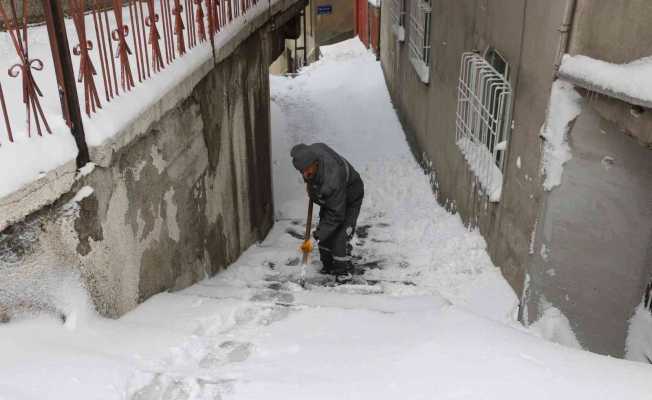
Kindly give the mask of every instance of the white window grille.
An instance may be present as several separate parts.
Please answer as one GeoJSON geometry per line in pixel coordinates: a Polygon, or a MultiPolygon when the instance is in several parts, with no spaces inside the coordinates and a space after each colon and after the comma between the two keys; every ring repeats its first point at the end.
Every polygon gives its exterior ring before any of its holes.
{"type": "Polygon", "coordinates": [[[410,7],[408,33],[410,60],[422,82],[428,83],[430,79],[431,51],[430,39],[431,19],[431,6],[429,0],[410,0],[410,7]]]}
{"type": "Polygon", "coordinates": [[[458,86],[458,101],[456,117],[456,139],[458,146],[469,164],[470,168],[478,178],[483,189],[492,202],[499,201],[502,189],[504,161],[511,128],[512,91],[510,83],[492,65],[479,55],[475,53],[464,53],[462,57],[461,68],[458,86]]]}
{"type": "Polygon", "coordinates": [[[403,42],[405,39],[405,28],[404,30],[405,22],[405,0],[392,0],[391,3],[392,30],[398,41],[403,42]]]}

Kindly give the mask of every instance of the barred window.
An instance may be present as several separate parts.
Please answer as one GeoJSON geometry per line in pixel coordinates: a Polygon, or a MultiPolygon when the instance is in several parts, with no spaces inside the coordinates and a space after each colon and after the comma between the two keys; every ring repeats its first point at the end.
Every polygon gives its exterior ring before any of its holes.
{"type": "Polygon", "coordinates": [[[431,51],[430,37],[431,23],[431,9],[430,0],[410,0],[410,7],[408,33],[410,60],[422,82],[428,83],[430,79],[431,51]]]}
{"type": "Polygon", "coordinates": [[[405,0],[391,0],[391,9],[392,27],[392,31],[399,41],[403,42],[405,38],[405,6],[405,0]]]}
{"type": "MultiPolygon", "coordinates": [[[[458,100],[456,120],[456,141],[471,169],[478,178],[483,189],[492,201],[499,201],[502,189],[504,162],[511,125],[512,90],[510,84],[504,75],[498,72],[492,64],[476,53],[463,53],[460,74],[458,85],[458,100]]],[[[508,64],[501,58],[504,63],[504,71],[508,72],[508,64]]]]}

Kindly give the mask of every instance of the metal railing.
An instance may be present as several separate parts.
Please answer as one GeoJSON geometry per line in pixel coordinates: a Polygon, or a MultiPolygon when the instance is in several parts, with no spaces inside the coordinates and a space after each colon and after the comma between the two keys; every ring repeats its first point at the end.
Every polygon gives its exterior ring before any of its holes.
{"type": "MultiPolygon", "coordinates": [[[[32,120],[36,123],[37,134],[42,135],[42,125],[49,134],[51,132],[39,100],[43,95],[34,78],[33,71],[43,71],[43,62],[39,59],[29,57],[29,30],[25,22],[21,28],[17,14],[17,10],[14,0],[10,0],[10,14],[0,2],[0,18],[5,24],[9,38],[18,58],[18,62],[9,68],[8,75],[13,78],[21,77],[22,95],[22,101],[25,106],[26,112],[27,134],[31,135],[32,120]]],[[[13,142],[14,138],[4,93],[0,90],[0,98],[9,141],[13,142]]],[[[23,0],[23,15],[27,16],[29,3],[23,0]]]]}
{"type": "Polygon", "coordinates": [[[40,136],[53,133],[40,100],[45,96],[58,96],[61,101],[61,114],[69,127],[82,124],[71,108],[82,110],[89,118],[118,96],[128,95],[136,86],[150,79],[183,56],[192,48],[209,42],[215,55],[215,37],[225,26],[257,4],[259,0],[111,0],[69,0],[66,11],[57,0],[42,0],[54,70],[46,70],[41,59],[32,57],[30,45],[32,41],[30,35],[34,29],[43,29],[28,25],[29,7],[33,0],[8,0],[4,4],[0,1],[0,22],[4,22],[6,41],[10,41],[17,59],[8,72],[8,77],[22,79],[21,101],[25,109],[26,125],[23,132],[15,118],[16,104],[9,104],[14,97],[4,92],[0,79],[0,135],[0,145],[4,136],[11,144],[19,133],[32,137],[33,131],[40,136]],[[49,79],[56,80],[59,93],[44,93],[36,81],[49,79]],[[76,32],[69,46],[66,32],[66,24],[76,32]],[[76,82],[70,86],[66,84],[66,73],[71,74],[76,82]],[[64,20],[63,10],[69,17],[64,20]]]}
{"type": "Polygon", "coordinates": [[[476,165],[473,166],[476,174],[480,177],[485,186],[492,187],[502,184],[502,174],[511,125],[512,90],[510,84],[503,75],[499,73],[482,57],[475,53],[464,53],[462,57],[460,75],[458,85],[458,101],[456,115],[456,142],[466,156],[474,152],[476,165]],[[495,173],[497,167],[499,173],[495,173]]]}

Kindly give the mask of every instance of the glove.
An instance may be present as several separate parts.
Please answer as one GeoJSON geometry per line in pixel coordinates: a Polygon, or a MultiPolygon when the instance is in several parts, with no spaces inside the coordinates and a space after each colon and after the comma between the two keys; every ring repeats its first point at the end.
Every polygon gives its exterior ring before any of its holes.
{"type": "Polygon", "coordinates": [[[348,226],[345,231],[348,242],[349,241],[353,238],[354,231],[353,233],[353,227],[349,226],[348,226]]]}
{"type": "Polygon", "coordinates": [[[311,240],[307,240],[303,242],[304,243],[300,246],[300,250],[304,253],[310,253],[313,251],[313,247],[314,248],[311,240]]]}
{"type": "Polygon", "coordinates": [[[313,238],[317,241],[319,241],[319,236],[318,231],[317,229],[312,232],[312,234],[313,238]]]}

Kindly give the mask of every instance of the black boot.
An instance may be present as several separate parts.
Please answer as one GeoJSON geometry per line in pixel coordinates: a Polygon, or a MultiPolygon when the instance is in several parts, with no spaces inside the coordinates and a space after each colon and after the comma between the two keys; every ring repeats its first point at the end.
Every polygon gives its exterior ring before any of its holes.
{"type": "Polygon", "coordinates": [[[322,274],[324,274],[328,275],[333,274],[333,260],[331,252],[323,250],[320,250],[320,258],[322,263],[322,267],[320,271],[318,271],[322,274]]]}
{"type": "Polygon", "coordinates": [[[350,281],[352,278],[353,266],[349,260],[345,261],[339,261],[335,260],[337,261],[333,261],[333,269],[332,273],[336,278],[337,283],[344,283],[350,281]]]}

